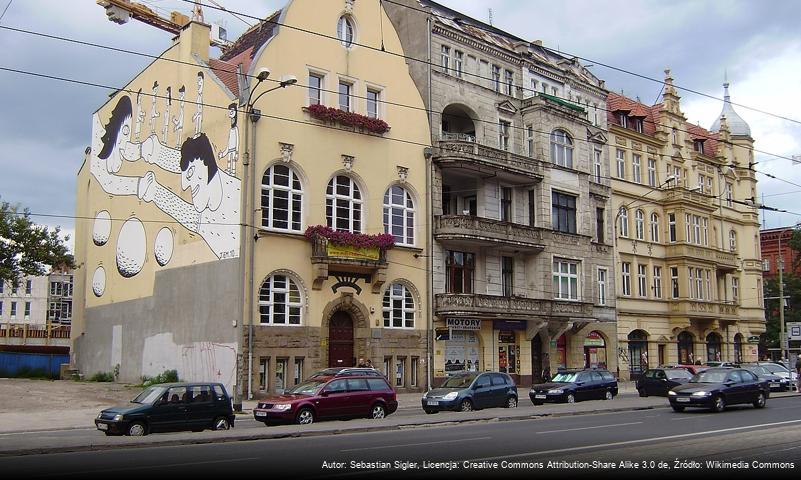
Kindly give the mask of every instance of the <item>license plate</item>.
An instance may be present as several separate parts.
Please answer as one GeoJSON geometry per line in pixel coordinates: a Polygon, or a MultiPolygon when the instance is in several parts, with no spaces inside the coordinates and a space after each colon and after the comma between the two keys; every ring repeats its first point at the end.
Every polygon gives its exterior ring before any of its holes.
{"type": "Polygon", "coordinates": [[[108,430],[108,425],[103,423],[99,423],[98,425],[97,423],[97,428],[100,430],[108,430]]]}
{"type": "Polygon", "coordinates": [[[770,383],[770,387],[780,387],[780,384],[778,383],[770,383]]]}
{"type": "Polygon", "coordinates": [[[537,399],[546,399],[547,396],[544,394],[536,394],[534,398],[537,399]]]}
{"type": "Polygon", "coordinates": [[[265,412],[258,411],[254,414],[258,417],[263,417],[267,416],[267,413],[265,412]]]}
{"type": "Polygon", "coordinates": [[[676,398],[676,402],[680,402],[685,403],[690,401],[690,399],[685,397],[678,397],[680,398],[676,398]]]}
{"type": "Polygon", "coordinates": [[[439,404],[439,402],[435,400],[428,400],[427,403],[429,405],[435,406],[439,404]]]}

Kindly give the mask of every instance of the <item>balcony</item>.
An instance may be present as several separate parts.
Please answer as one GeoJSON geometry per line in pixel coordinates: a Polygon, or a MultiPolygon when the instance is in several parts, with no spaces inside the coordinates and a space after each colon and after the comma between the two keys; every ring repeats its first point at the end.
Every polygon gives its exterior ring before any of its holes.
{"type": "Polygon", "coordinates": [[[684,316],[697,319],[706,319],[728,321],[735,321],[738,319],[739,311],[738,305],[722,302],[715,302],[686,299],[673,300],[670,305],[671,315],[684,316]]]}
{"type": "Polygon", "coordinates": [[[7,324],[0,327],[0,345],[53,346],[66,347],[70,347],[70,341],[71,327],[67,325],[59,326],[32,325],[30,324],[7,324]]]}
{"type": "Polygon", "coordinates": [[[544,166],[539,160],[476,143],[471,136],[463,135],[454,140],[452,134],[447,134],[438,142],[433,161],[442,167],[458,168],[468,165],[472,168],[467,173],[471,175],[476,175],[476,166],[484,167],[489,171],[498,173],[503,180],[515,183],[530,183],[532,179],[541,180],[544,176],[544,166]]]}
{"type": "Polygon", "coordinates": [[[545,248],[543,240],[543,230],[539,228],[518,224],[472,216],[460,215],[442,215],[435,217],[434,236],[436,240],[445,243],[455,243],[471,246],[509,246],[521,251],[533,253],[541,251],[545,248]]]}
{"type": "Polygon", "coordinates": [[[478,294],[446,294],[435,295],[435,313],[439,316],[443,316],[518,319],[525,320],[537,316],[592,319],[593,311],[593,305],[589,303],[534,299],[514,296],[508,297],[478,294]]]}
{"type": "Polygon", "coordinates": [[[339,281],[332,287],[335,293],[338,288],[344,286],[353,288],[361,293],[361,287],[357,284],[360,279],[371,285],[373,293],[379,293],[382,285],[386,280],[387,261],[385,248],[341,246],[330,243],[325,237],[317,235],[311,239],[312,251],[311,261],[314,275],[313,289],[318,290],[322,289],[322,284],[332,275],[339,281]]]}
{"type": "Polygon", "coordinates": [[[666,207],[671,206],[685,206],[689,205],[710,212],[715,210],[717,206],[713,204],[713,198],[705,194],[692,190],[686,188],[682,186],[675,186],[671,187],[667,187],[663,190],[664,194],[664,204],[666,207]]]}
{"type": "Polygon", "coordinates": [[[740,268],[740,262],[738,256],[734,253],[719,250],[713,248],[690,244],[682,243],[669,244],[666,248],[666,260],[682,260],[703,261],[714,264],[719,270],[730,271],[736,270],[740,268]]]}
{"type": "Polygon", "coordinates": [[[525,112],[526,110],[547,109],[561,113],[577,119],[587,120],[587,111],[582,107],[572,102],[553,95],[546,94],[538,91],[533,97],[523,99],[521,103],[521,110],[525,112]]]}

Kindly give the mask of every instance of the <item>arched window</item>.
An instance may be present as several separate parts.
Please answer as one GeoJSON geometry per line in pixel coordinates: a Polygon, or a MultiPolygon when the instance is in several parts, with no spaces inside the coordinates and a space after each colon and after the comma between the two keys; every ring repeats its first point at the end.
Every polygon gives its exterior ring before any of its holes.
{"type": "Polygon", "coordinates": [[[627,238],[629,236],[628,229],[628,215],[627,211],[625,207],[620,207],[618,215],[619,215],[620,229],[620,236],[627,238]]]}
{"type": "Polygon", "coordinates": [[[712,332],[707,335],[706,339],[707,345],[707,361],[721,361],[721,336],[714,332],[712,332]]]}
{"type": "Polygon", "coordinates": [[[740,364],[743,360],[743,353],[742,349],[743,343],[743,334],[737,333],[734,338],[734,362],[740,364]]]}
{"type": "Polygon", "coordinates": [[[343,46],[347,48],[351,48],[354,38],[354,28],[352,20],[347,16],[343,16],[339,18],[337,29],[338,38],[339,38],[343,46]]]}
{"type": "Polygon", "coordinates": [[[260,323],[276,325],[302,325],[302,311],[303,303],[299,288],[291,278],[285,275],[276,274],[265,280],[260,289],[259,296],[260,323]]]}
{"type": "Polygon", "coordinates": [[[631,375],[640,375],[648,368],[647,353],[647,333],[642,330],[633,330],[628,336],[629,366],[631,375]]]}
{"type": "Polygon", "coordinates": [[[343,175],[338,175],[329,181],[326,192],[326,215],[327,225],[335,230],[341,230],[360,233],[362,230],[362,198],[361,193],[356,183],[350,177],[343,175]]]}
{"type": "Polygon", "coordinates": [[[414,328],[415,320],[415,311],[414,300],[411,291],[405,285],[398,283],[394,283],[386,290],[383,300],[383,316],[385,328],[414,328]]]}
{"type": "Polygon", "coordinates": [[[695,363],[694,352],[694,340],[691,333],[685,331],[678,334],[678,359],[680,364],[691,364],[695,363]]]}
{"type": "Polygon", "coordinates": [[[644,212],[641,210],[637,210],[635,213],[635,238],[638,240],[644,240],[644,212]]]}
{"type": "Polygon", "coordinates": [[[660,228],[659,219],[659,215],[656,213],[652,213],[650,217],[650,229],[651,241],[655,243],[659,243],[659,232],[660,228]]]}
{"type": "Polygon", "coordinates": [[[298,176],[289,166],[277,164],[269,168],[265,173],[262,180],[261,208],[262,212],[262,227],[270,229],[297,232],[302,231],[302,199],[303,195],[302,186],[298,176]]]}
{"type": "Polygon", "coordinates": [[[734,230],[730,230],[729,235],[730,250],[734,253],[737,249],[737,238],[736,231],[734,230]]]}
{"type": "Polygon", "coordinates": [[[552,161],[554,164],[569,168],[573,168],[572,159],[573,143],[567,132],[557,129],[552,132],[551,137],[551,153],[552,161]]]}
{"type": "Polygon", "coordinates": [[[414,245],[414,230],[415,212],[412,198],[408,191],[402,187],[396,185],[389,188],[384,195],[383,214],[384,231],[393,235],[397,244],[412,246],[414,245]]]}

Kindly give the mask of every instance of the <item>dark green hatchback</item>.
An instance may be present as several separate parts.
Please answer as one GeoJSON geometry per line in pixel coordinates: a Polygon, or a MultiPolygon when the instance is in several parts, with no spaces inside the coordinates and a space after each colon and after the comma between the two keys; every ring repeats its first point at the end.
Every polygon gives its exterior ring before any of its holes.
{"type": "Polygon", "coordinates": [[[224,386],[219,383],[197,383],[186,383],[159,384],[148,387],[133,399],[129,404],[102,410],[95,419],[96,428],[108,435],[121,435],[140,436],[155,432],[178,431],[184,430],[201,431],[205,429],[226,430],[234,426],[234,417],[231,400],[224,386]]]}

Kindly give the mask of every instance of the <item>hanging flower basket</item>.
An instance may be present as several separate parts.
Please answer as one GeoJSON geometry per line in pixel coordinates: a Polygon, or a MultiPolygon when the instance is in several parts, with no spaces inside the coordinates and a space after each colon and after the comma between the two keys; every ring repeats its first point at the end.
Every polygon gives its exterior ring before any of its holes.
{"type": "Polygon", "coordinates": [[[390,126],[383,120],[366,116],[353,112],[349,112],[319,104],[315,104],[304,108],[312,117],[318,120],[337,123],[341,125],[361,128],[371,133],[379,134],[383,134],[390,130],[390,126]]]}

